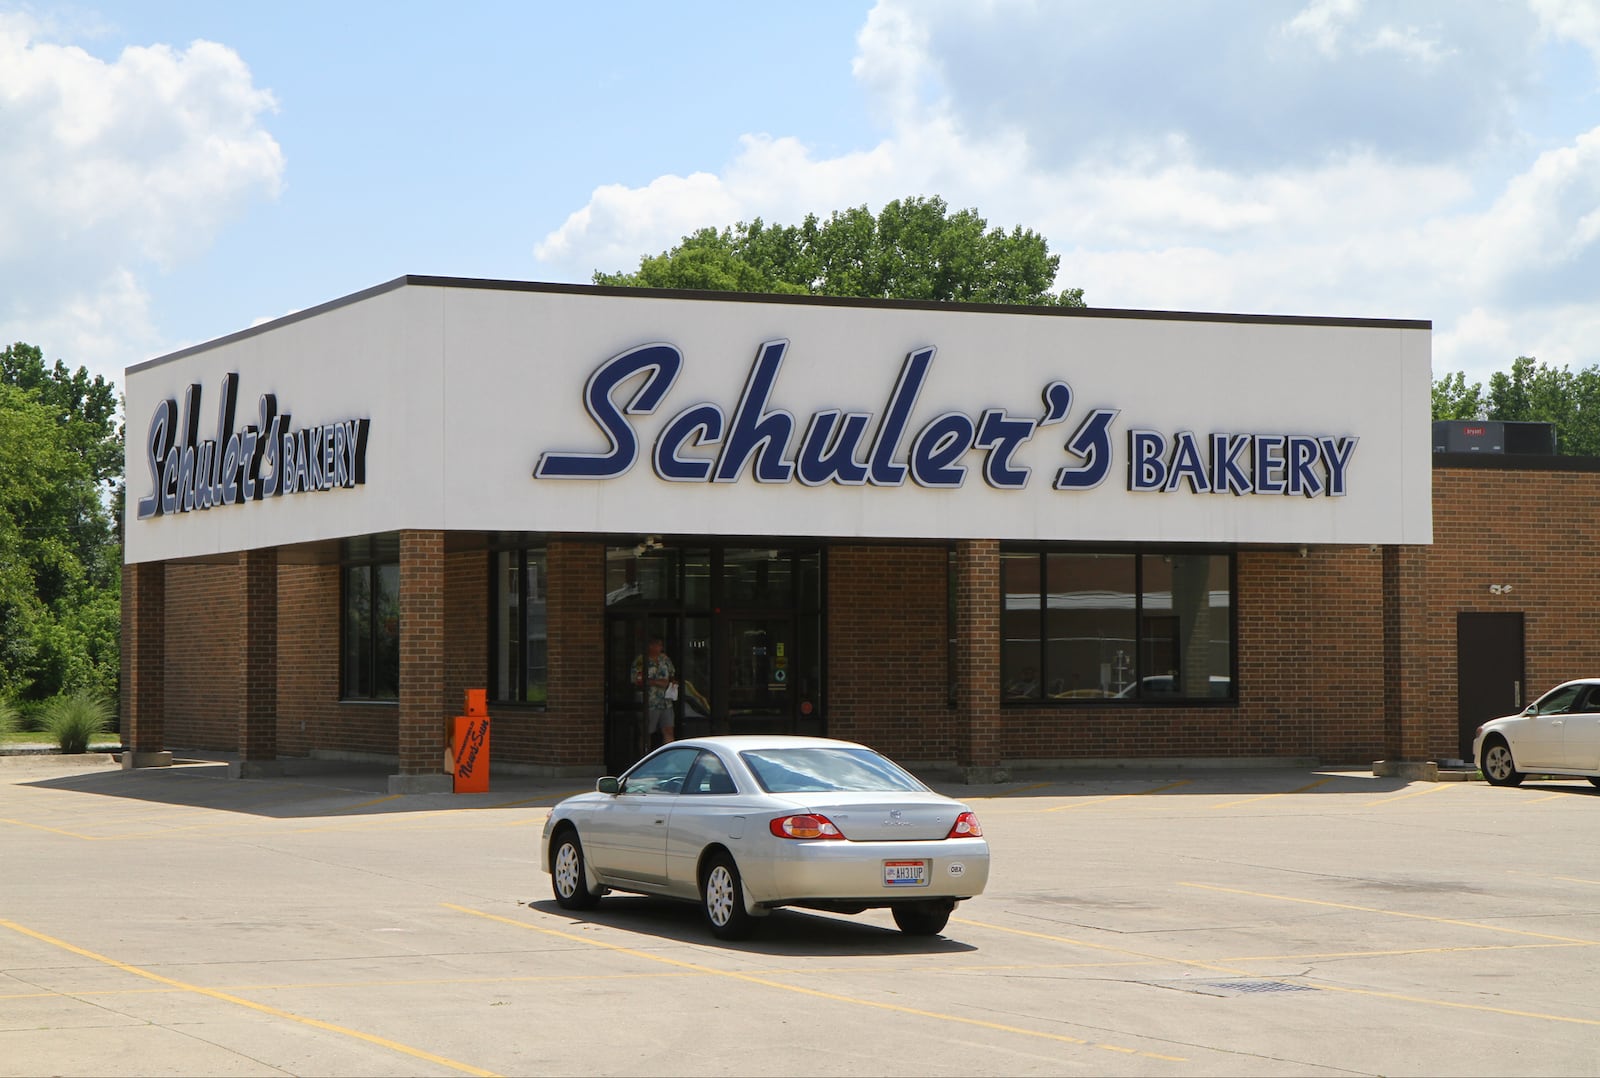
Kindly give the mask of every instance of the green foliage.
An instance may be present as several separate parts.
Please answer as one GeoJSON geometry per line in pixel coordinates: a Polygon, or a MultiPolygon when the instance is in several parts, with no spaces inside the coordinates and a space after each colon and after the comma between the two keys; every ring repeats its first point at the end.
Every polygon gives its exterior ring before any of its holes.
{"type": "Polygon", "coordinates": [[[1432,419],[1437,420],[1466,420],[1483,418],[1484,401],[1481,382],[1466,386],[1464,372],[1454,372],[1432,383],[1432,419]]]}
{"type": "Polygon", "coordinates": [[[120,590],[120,547],[108,502],[121,471],[121,432],[115,424],[115,398],[102,378],[89,379],[85,370],[70,372],[59,362],[47,370],[37,349],[18,343],[0,352],[0,694],[12,694],[20,702],[41,700],[81,688],[114,694],[117,681],[120,590]]]}
{"type": "Polygon", "coordinates": [[[863,206],[833,212],[825,222],[809,214],[800,226],[768,225],[759,218],[720,230],[705,228],[685,237],[676,248],[642,259],[636,273],[594,273],[593,282],[602,285],[908,299],[944,302],[1084,306],[1082,289],[1052,290],[1060,256],[1049,254],[1047,240],[1030,230],[990,228],[974,208],[950,213],[941,197],[892,200],[875,217],[863,206]]]}
{"type": "Polygon", "coordinates": [[[65,754],[82,754],[96,737],[109,731],[114,711],[112,705],[104,694],[94,691],[80,691],[55,697],[44,707],[44,729],[65,754]]]}
{"type": "Polygon", "coordinates": [[[0,697],[0,739],[20,729],[20,713],[10,699],[5,697],[0,697]]]}

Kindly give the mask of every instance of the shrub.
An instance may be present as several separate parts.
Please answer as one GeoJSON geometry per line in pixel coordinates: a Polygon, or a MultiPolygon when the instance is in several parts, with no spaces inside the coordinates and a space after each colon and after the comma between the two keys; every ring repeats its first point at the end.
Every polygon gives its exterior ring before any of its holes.
{"type": "Polygon", "coordinates": [[[0,738],[19,729],[19,714],[16,708],[9,699],[0,697],[0,738]]]}
{"type": "Polygon", "coordinates": [[[112,709],[108,697],[90,690],[55,697],[47,703],[43,712],[45,730],[57,743],[64,754],[80,754],[85,752],[89,744],[96,736],[107,732],[112,718],[112,709]]]}

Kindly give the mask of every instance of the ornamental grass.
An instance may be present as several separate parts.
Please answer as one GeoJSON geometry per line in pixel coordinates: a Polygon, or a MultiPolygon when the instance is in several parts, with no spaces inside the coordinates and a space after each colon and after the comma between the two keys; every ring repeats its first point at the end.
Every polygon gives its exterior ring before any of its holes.
{"type": "Polygon", "coordinates": [[[94,737],[108,732],[112,717],[112,707],[108,697],[90,690],[55,697],[46,704],[43,710],[43,729],[58,745],[63,754],[83,754],[94,737]]]}

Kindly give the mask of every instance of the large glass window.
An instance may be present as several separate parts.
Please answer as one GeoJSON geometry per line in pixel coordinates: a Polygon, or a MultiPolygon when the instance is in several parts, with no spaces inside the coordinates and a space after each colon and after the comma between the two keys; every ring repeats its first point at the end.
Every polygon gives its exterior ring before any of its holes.
{"type": "Polygon", "coordinates": [[[1002,551],[1001,665],[1003,698],[1013,702],[1107,700],[1166,702],[1233,698],[1232,555],[1223,554],[1146,551],[1133,553],[1088,552],[1015,548],[1002,551]]]}
{"type": "Polygon", "coordinates": [[[543,706],[547,698],[547,567],[545,550],[541,547],[494,551],[493,559],[494,616],[491,649],[491,673],[495,701],[543,706]]]}
{"type": "Polygon", "coordinates": [[[397,550],[391,554],[379,544],[365,544],[358,550],[347,547],[341,582],[341,697],[356,700],[398,700],[399,659],[399,571],[397,550]]]}

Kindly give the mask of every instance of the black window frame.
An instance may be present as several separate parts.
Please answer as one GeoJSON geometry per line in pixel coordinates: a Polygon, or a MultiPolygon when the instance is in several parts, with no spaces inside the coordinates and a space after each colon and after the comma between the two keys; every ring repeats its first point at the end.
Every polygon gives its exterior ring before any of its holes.
{"type": "Polygon", "coordinates": [[[341,702],[394,705],[399,703],[400,659],[402,628],[399,617],[399,559],[398,544],[394,536],[373,536],[358,540],[348,540],[343,544],[339,569],[340,602],[339,607],[339,697],[341,702]],[[358,665],[370,664],[365,680],[374,688],[368,693],[351,684],[350,674],[352,642],[349,635],[353,597],[349,585],[351,570],[366,573],[366,594],[373,607],[366,619],[367,631],[365,663],[358,659],[358,665]],[[380,648],[381,628],[379,598],[383,590],[380,586],[384,568],[393,568],[395,577],[394,601],[396,624],[393,635],[393,669],[388,680],[394,691],[387,692],[379,667],[385,652],[380,648]]]}
{"type": "Polygon", "coordinates": [[[548,581],[548,544],[542,539],[519,537],[513,541],[501,541],[491,544],[487,561],[489,601],[488,652],[488,684],[490,688],[490,702],[499,706],[518,707],[541,711],[548,708],[548,595],[543,601],[546,619],[546,656],[545,697],[540,701],[527,700],[531,680],[527,660],[530,618],[533,612],[529,597],[529,555],[539,555],[544,569],[544,577],[548,581]],[[516,663],[514,696],[502,698],[498,695],[502,672],[500,668],[501,640],[501,621],[499,605],[502,595],[498,579],[498,561],[501,555],[514,555],[518,579],[518,618],[520,622],[518,638],[521,642],[516,663]]]}
{"type": "Polygon", "coordinates": [[[1228,694],[1182,697],[1170,695],[1144,696],[1144,678],[1154,675],[1142,671],[1144,647],[1134,646],[1134,694],[1128,697],[1054,698],[1042,692],[1038,698],[1007,698],[1005,691],[1008,670],[1004,644],[1006,591],[1002,572],[997,596],[996,621],[1002,636],[998,686],[1002,708],[1219,708],[1237,707],[1241,701],[1238,668],[1238,550],[1229,547],[1139,544],[1097,545],[1043,543],[1001,543],[1002,563],[1005,555],[1030,554],[1038,557],[1040,623],[1037,662],[1040,684],[1047,684],[1050,671],[1048,660],[1049,629],[1046,617],[1049,581],[1047,557],[1052,554],[1126,555],[1134,560],[1133,615],[1136,641],[1143,636],[1145,591],[1144,568],[1146,556],[1177,555],[1223,556],[1227,558],[1228,596],[1228,694]]]}

